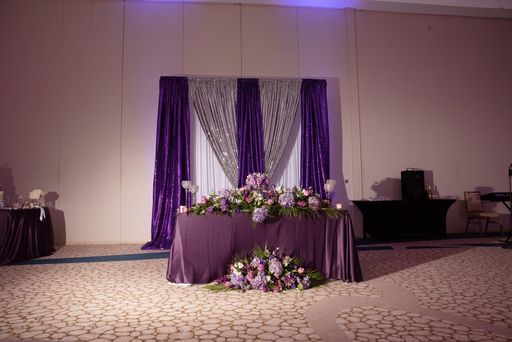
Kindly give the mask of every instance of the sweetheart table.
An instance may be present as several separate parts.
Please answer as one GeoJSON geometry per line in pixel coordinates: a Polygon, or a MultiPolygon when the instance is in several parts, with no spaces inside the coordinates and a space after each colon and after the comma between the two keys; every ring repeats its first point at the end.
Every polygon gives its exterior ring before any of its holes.
{"type": "Polygon", "coordinates": [[[330,279],[338,279],[349,282],[361,281],[362,277],[354,237],[350,216],[346,212],[338,219],[328,217],[322,213],[317,216],[302,215],[295,218],[283,217],[260,224],[253,223],[251,215],[244,213],[229,215],[212,213],[204,215],[182,214],[178,215],[169,257],[167,272],[167,279],[173,283],[196,284],[208,283],[225,274],[227,267],[233,256],[249,254],[255,246],[263,247],[267,245],[270,250],[279,247],[281,252],[294,257],[298,257],[315,269],[322,272],[330,279]]]}

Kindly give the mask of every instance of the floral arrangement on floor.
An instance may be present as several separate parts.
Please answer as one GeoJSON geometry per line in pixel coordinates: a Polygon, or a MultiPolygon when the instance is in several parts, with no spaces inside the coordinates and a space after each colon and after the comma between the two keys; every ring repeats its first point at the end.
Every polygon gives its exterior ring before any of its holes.
{"type": "MultiPolygon", "coordinates": [[[[272,185],[267,175],[263,173],[253,173],[247,176],[245,186],[237,189],[225,189],[221,190],[217,193],[212,193],[208,196],[202,196],[199,202],[186,211],[194,214],[217,213],[231,214],[238,212],[247,212],[252,214],[252,220],[256,223],[261,223],[265,221],[269,218],[285,215],[295,217],[301,214],[318,214],[318,212],[324,212],[330,217],[339,218],[342,213],[342,211],[331,208],[329,200],[322,201],[319,195],[314,192],[312,188],[306,189],[299,187],[286,188],[281,186],[276,186],[272,185]]],[[[333,181],[328,179],[329,189],[331,193],[334,188],[333,181]]]]}
{"type": "Polygon", "coordinates": [[[212,283],[206,286],[207,289],[218,291],[236,289],[244,291],[254,289],[266,292],[271,291],[278,292],[291,289],[303,290],[319,284],[325,281],[325,277],[321,272],[306,269],[298,258],[294,258],[287,255],[281,255],[278,248],[271,252],[266,246],[264,249],[257,247],[253,251],[252,256],[243,258],[234,257],[232,262],[228,268],[228,274],[219,278],[212,283]]]}

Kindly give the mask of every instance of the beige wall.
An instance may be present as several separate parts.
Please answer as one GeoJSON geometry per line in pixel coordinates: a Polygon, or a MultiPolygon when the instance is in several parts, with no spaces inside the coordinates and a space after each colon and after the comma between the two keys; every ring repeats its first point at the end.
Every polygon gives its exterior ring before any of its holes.
{"type": "MultiPolygon", "coordinates": [[[[356,19],[361,134],[362,176],[363,197],[376,196],[374,189],[389,189],[388,184],[399,184],[394,190],[383,191],[389,196],[400,192],[399,183],[400,171],[412,167],[431,171],[434,184],[441,196],[450,196],[462,199],[463,191],[480,188],[484,191],[507,191],[509,187],[507,170],[512,160],[511,140],[512,114],[512,20],[369,12],[357,12],[356,19]]],[[[461,200],[450,208],[448,216],[448,232],[461,232],[465,227],[465,210],[461,200]]],[[[498,202],[490,207],[503,213],[508,211],[498,202]]]]}
{"type": "MultiPolygon", "coordinates": [[[[509,147],[512,99],[512,29],[510,20],[502,20],[288,7],[202,4],[136,1],[76,0],[3,0],[0,4],[0,177],[11,174],[15,192],[25,194],[37,187],[57,193],[56,206],[65,216],[67,243],[137,243],[149,240],[159,77],[165,75],[303,77],[327,78],[329,83],[329,107],[333,125],[331,130],[332,174],[339,181],[338,198],[348,205],[348,199],[375,196],[371,186],[388,178],[397,180],[401,169],[415,167],[431,170],[441,196],[461,196],[464,190],[484,186],[505,191],[509,184],[505,173],[511,156],[509,147]]],[[[464,217],[459,205],[449,211],[449,232],[462,230],[464,217]]],[[[394,189],[381,194],[393,197],[394,189]]]]}

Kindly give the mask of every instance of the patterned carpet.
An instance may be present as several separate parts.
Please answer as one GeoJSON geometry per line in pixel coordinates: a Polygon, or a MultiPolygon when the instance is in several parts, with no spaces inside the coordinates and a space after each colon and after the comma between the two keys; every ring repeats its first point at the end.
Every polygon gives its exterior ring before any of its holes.
{"type": "Polygon", "coordinates": [[[265,293],[250,291],[243,293],[234,291],[217,293],[211,292],[198,285],[186,286],[171,284],[165,279],[167,260],[162,252],[141,251],[139,245],[111,245],[65,246],[49,257],[38,259],[38,263],[14,265],[0,267],[0,340],[57,341],[357,341],[512,341],[512,249],[502,249],[497,237],[476,238],[375,244],[359,246],[359,255],[365,280],[360,283],[330,281],[326,285],[301,292],[265,293]]]}

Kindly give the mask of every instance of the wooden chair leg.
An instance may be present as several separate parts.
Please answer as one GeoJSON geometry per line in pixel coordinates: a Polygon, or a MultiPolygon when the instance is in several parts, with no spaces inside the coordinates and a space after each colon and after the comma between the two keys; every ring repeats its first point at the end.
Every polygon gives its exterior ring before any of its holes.
{"type": "Polygon", "coordinates": [[[486,218],[485,233],[487,233],[488,232],[489,218],[486,218]]]}
{"type": "Polygon", "coordinates": [[[470,219],[469,221],[469,217],[467,220],[466,227],[466,235],[468,233],[469,223],[470,219]]]}

